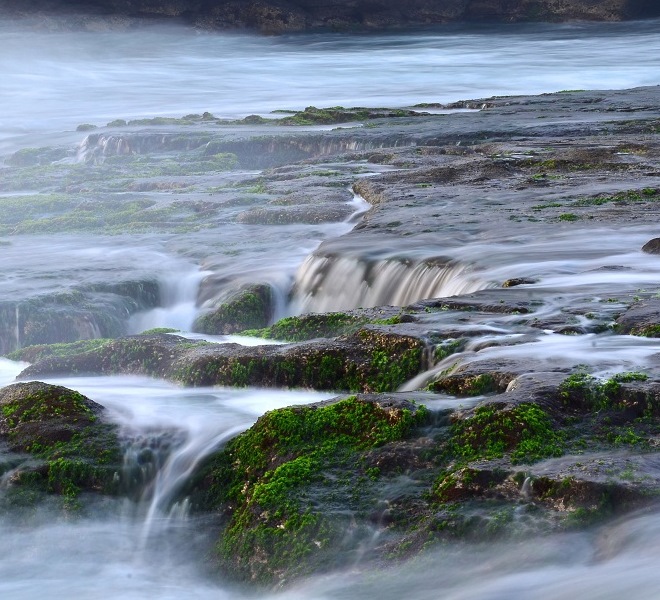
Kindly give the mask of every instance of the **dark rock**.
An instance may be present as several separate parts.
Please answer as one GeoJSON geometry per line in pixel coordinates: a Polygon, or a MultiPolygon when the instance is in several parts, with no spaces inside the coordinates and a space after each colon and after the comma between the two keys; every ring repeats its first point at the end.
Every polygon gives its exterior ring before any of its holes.
{"type": "Polygon", "coordinates": [[[13,450],[28,451],[35,445],[53,445],[59,442],[69,442],[75,433],[97,421],[104,408],[78,393],[60,386],[55,386],[39,382],[16,383],[0,390],[0,436],[6,436],[13,450]]]}
{"type": "Polygon", "coordinates": [[[537,280],[529,278],[511,278],[513,279],[508,279],[503,282],[502,285],[503,288],[515,287],[521,285],[528,284],[532,284],[537,282],[537,280]]]}
{"type": "Polygon", "coordinates": [[[660,254],[660,238],[654,238],[646,242],[642,247],[642,251],[649,254],[660,254]]]}
{"type": "Polygon", "coordinates": [[[110,17],[127,19],[124,26],[130,26],[134,18],[180,18],[204,28],[245,28],[256,29],[265,33],[281,33],[311,29],[372,29],[466,21],[488,22],[600,20],[609,21],[660,16],[660,10],[654,3],[635,0],[609,0],[603,3],[590,0],[571,0],[564,2],[549,0],[527,0],[511,3],[498,0],[411,0],[403,5],[395,0],[360,0],[356,2],[305,0],[216,0],[209,2],[198,0],[162,0],[155,2],[148,0],[87,0],[73,4],[41,0],[27,4],[18,0],[5,0],[3,9],[8,16],[40,15],[47,17],[84,13],[89,15],[86,19],[79,17],[77,23],[96,28],[110,17]]]}
{"type": "Polygon", "coordinates": [[[631,305],[629,309],[616,320],[616,329],[618,333],[635,335],[647,337],[660,337],[660,300],[652,298],[639,301],[631,305]]]}

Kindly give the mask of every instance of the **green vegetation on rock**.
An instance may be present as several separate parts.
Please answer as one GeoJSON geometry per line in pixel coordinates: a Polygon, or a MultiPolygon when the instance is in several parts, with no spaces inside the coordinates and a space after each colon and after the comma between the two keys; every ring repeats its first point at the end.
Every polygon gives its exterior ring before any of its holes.
{"type": "Polygon", "coordinates": [[[68,343],[42,344],[29,346],[19,349],[7,354],[7,358],[11,360],[33,362],[49,357],[65,357],[75,355],[102,347],[110,341],[109,339],[93,339],[89,340],[84,340],[68,343]]]}
{"type": "Polygon", "coordinates": [[[495,402],[477,407],[471,416],[457,421],[452,425],[452,437],[448,451],[462,461],[487,460],[501,457],[506,453],[510,455],[512,463],[531,462],[550,456],[560,456],[564,451],[563,437],[557,430],[548,414],[537,405],[525,403],[510,407],[495,402]]]}
{"type": "Polygon", "coordinates": [[[121,453],[116,426],[104,423],[100,418],[102,408],[79,393],[63,387],[36,382],[12,384],[0,391],[0,436],[6,439],[11,450],[33,454],[38,462],[21,470],[13,480],[17,486],[27,486],[33,491],[34,499],[38,500],[40,491],[58,494],[64,497],[66,506],[75,508],[77,495],[82,491],[99,491],[112,494],[118,490],[115,476],[121,464],[121,453]]]}
{"type": "Polygon", "coordinates": [[[561,384],[559,390],[559,397],[567,408],[594,410],[616,408],[622,400],[619,395],[621,390],[621,384],[636,381],[645,381],[649,378],[645,373],[633,372],[627,372],[616,374],[604,381],[598,379],[586,373],[580,372],[567,377],[561,384]]]}
{"type": "Polygon", "coordinates": [[[332,313],[312,314],[282,318],[268,328],[242,331],[241,335],[288,341],[304,341],[324,337],[334,337],[351,333],[358,330],[368,319],[333,311],[332,313]]]}
{"type": "Polygon", "coordinates": [[[197,318],[193,326],[194,331],[209,334],[230,334],[257,327],[262,327],[267,324],[271,317],[273,309],[272,289],[267,285],[251,285],[236,293],[218,307],[197,318]]]}
{"type": "Polygon", "coordinates": [[[218,544],[218,553],[225,567],[234,570],[243,578],[264,582],[281,577],[306,574],[330,559],[335,544],[343,533],[331,514],[317,511],[308,493],[314,485],[331,485],[333,469],[348,468],[353,471],[362,452],[407,437],[414,428],[427,420],[427,409],[408,404],[404,406],[382,406],[377,403],[352,397],[329,404],[285,408],[265,413],[253,427],[228,443],[225,449],[214,458],[211,465],[210,505],[232,507],[231,518],[218,544]],[[265,554],[269,557],[267,562],[260,559],[265,554]]]}

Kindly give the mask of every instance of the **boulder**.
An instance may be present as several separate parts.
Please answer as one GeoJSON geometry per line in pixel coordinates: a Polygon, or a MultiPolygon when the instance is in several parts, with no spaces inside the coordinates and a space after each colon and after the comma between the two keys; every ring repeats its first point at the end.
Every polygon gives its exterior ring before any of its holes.
{"type": "Polygon", "coordinates": [[[70,507],[81,492],[115,493],[119,491],[122,456],[116,426],[103,421],[103,407],[77,392],[64,387],[35,381],[10,385],[0,390],[0,438],[13,453],[25,453],[30,457],[26,460],[18,460],[8,479],[10,486],[7,495],[2,497],[2,504],[11,504],[16,497],[29,497],[32,502],[38,501],[50,492],[64,497],[70,507]]]}

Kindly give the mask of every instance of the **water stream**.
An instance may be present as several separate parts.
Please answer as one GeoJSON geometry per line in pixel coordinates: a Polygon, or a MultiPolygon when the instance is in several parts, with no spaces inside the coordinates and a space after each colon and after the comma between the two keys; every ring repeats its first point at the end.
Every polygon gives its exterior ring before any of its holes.
{"type": "MultiPolygon", "coordinates": [[[[27,31],[0,23],[0,154],[55,143],[80,144],[83,134],[73,131],[81,121],[101,125],[115,118],[174,116],[206,111],[228,118],[310,105],[397,106],[517,93],[536,93],[579,88],[623,88],[660,82],[660,22],[619,24],[453,28],[378,35],[301,35],[270,38],[166,28],[88,33],[27,31]]],[[[173,499],[193,467],[227,438],[248,427],[267,409],[328,398],[328,394],[273,390],[183,389],[157,380],[132,377],[62,378],[54,381],[80,391],[106,407],[132,444],[127,444],[127,461],[146,440],[168,439],[158,471],[139,500],[107,500],[92,506],[84,518],[69,520],[45,512],[28,521],[0,520],[3,559],[0,563],[0,597],[14,600],[57,599],[251,598],[255,595],[204,573],[204,557],[212,545],[213,523],[189,515],[185,503],[173,505],[173,499]]],[[[431,598],[497,600],[501,599],[656,598],[660,583],[660,515],[653,513],[632,516],[594,531],[521,541],[514,544],[441,550],[416,562],[374,573],[358,563],[349,571],[313,579],[282,593],[260,592],[257,597],[293,600],[431,598]]],[[[430,267],[424,260],[437,254],[436,247],[423,248],[412,271],[392,262],[320,264],[320,257],[310,257],[300,271],[296,304],[279,308],[281,314],[303,310],[332,310],[392,302],[404,304],[422,296],[479,290],[508,277],[532,275],[539,280],[528,288],[531,299],[542,293],[550,315],[577,294],[601,302],[594,294],[605,281],[614,294],[658,282],[659,266],[636,249],[653,234],[653,224],[615,236],[606,231],[579,236],[572,230],[570,250],[564,240],[476,240],[455,250],[456,264],[430,267]],[[319,273],[335,269],[339,281],[355,275],[352,285],[328,285],[346,294],[318,294],[319,273]],[[378,285],[364,287],[368,268],[378,285]],[[624,268],[614,271],[603,268],[613,264],[624,268]]],[[[120,280],[128,272],[158,279],[164,291],[162,306],[131,319],[131,332],[162,325],[188,330],[196,313],[197,287],[209,268],[223,276],[267,274],[277,289],[288,290],[297,269],[321,241],[350,231],[362,206],[354,199],[356,212],[344,222],[317,226],[289,225],[274,230],[227,223],[216,245],[232,243],[232,259],[203,264],[185,248],[197,243],[195,235],[73,236],[19,237],[0,249],[0,293],[8,299],[57,290],[72,281],[82,284],[120,280]]],[[[557,359],[592,360],[605,370],[643,367],[660,348],[653,342],[610,341],[597,335],[571,338],[539,332],[536,343],[482,351],[513,360],[519,352],[553,364],[557,359]]],[[[491,323],[494,335],[516,335],[515,318],[506,314],[491,323]]],[[[9,384],[24,365],[0,358],[0,385],[9,384]]]]}

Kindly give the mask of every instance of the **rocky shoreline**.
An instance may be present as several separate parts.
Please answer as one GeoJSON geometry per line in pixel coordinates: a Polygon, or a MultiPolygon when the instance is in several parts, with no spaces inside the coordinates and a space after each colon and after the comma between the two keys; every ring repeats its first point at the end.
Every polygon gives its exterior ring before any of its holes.
{"type": "MultiPolygon", "coordinates": [[[[109,206],[103,222],[82,221],[77,186],[101,186],[89,174],[112,172],[116,186],[212,185],[214,173],[258,167],[266,169],[257,176],[239,173],[236,184],[173,202],[191,227],[188,249],[213,271],[213,257],[204,254],[205,232],[229,203],[235,220],[282,227],[303,217],[313,223],[345,217],[348,185],[372,206],[351,232],[323,243],[306,261],[292,291],[307,313],[270,324],[273,300],[266,280],[229,282],[218,271],[205,278],[198,296],[205,309],[197,327],[210,334],[235,332],[289,342],[271,346],[219,345],[158,331],[125,337],[113,330],[103,339],[71,341],[60,336],[77,319],[94,319],[89,294],[154,305],[149,283],[80,290],[67,297],[7,300],[7,315],[27,300],[32,308],[18,335],[12,320],[0,338],[12,359],[32,362],[20,377],[31,379],[61,374],[146,374],[190,385],[301,387],[338,392],[336,401],[271,411],[213,455],[191,480],[186,490],[197,509],[217,516],[216,569],[257,584],[278,585],[349,563],[377,530],[379,537],[362,559],[380,565],[413,557],[436,545],[514,539],[588,527],[634,510],[650,510],[658,503],[660,422],[660,313],[656,239],[660,192],[660,87],[618,91],[571,91],[534,97],[490,98],[448,107],[429,105],[402,112],[310,108],[279,125],[252,118],[227,124],[198,115],[181,122],[112,125],[90,133],[83,147],[89,158],[84,167],[51,166],[58,149],[44,148],[15,154],[2,174],[3,190],[26,177],[73,199],[62,201],[57,227],[106,232],[118,209],[109,206]],[[358,272],[366,285],[342,295],[332,281],[358,272]],[[430,112],[461,107],[480,111],[444,114],[430,112]]],[[[7,465],[24,465],[10,484],[23,503],[60,495],[70,503],[88,493],[130,493],[130,483],[110,478],[121,441],[94,404],[43,384],[17,384],[1,391],[0,435],[15,457],[7,465]],[[103,427],[103,448],[91,447],[95,427],[103,427]]],[[[165,232],[179,225],[162,206],[134,207],[130,218],[165,232]]],[[[14,231],[3,231],[7,245],[32,234],[47,235],[52,223],[14,214],[14,231]]]]}
{"type": "Polygon", "coordinates": [[[456,23],[562,22],[579,21],[614,21],[660,17],[660,9],[653,1],[633,0],[563,0],[524,0],[516,2],[504,2],[500,0],[412,0],[402,4],[393,0],[346,1],[290,0],[216,0],[212,1],[188,0],[131,1],[125,0],[87,0],[73,4],[51,0],[41,0],[27,4],[18,0],[4,0],[0,3],[5,16],[34,19],[39,26],[55,28],[66,26],[84,27],[91,30],[137,26],[144,18],[165,22],[174,20],[205,29],[240,29],[257,30],[269,35],[313,30],[340,31],[374,30],[456,23]]]}

